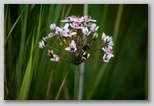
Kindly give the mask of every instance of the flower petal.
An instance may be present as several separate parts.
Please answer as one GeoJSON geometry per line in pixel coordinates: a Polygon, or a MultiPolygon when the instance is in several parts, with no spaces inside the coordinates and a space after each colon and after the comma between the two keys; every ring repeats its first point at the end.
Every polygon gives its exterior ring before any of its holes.
{"type": "Polygon", "coordinates": [[[70,47],[66,47],[65,49],[66,51],[70,51],[70,47]]]}

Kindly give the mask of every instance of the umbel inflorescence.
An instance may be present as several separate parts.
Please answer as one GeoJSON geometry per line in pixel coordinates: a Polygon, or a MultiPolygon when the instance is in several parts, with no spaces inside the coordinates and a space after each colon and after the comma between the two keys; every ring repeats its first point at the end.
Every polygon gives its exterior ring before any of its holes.
{"type": "MultiPolygon", "coordinates": [[[[72,57],[66,60],[66,61],[74,63],[76,65],[78,65],[83,62],[89,58],[90,54],[89,50],[95,48],[91,48],[92,43],[93,41],[94,43],[98,36],[97,30],[99,29],[99,26],[96,25],[96,20],[94,20],[89,16],[75,17],[77,16],[70,16],[64,20],[62,20],[60,21],[65,23],[64,27],[59,27],[54,23],[50,25],[50,28],[52,32],[46,37],[43,37],[41,41],[39,43],[39,48],[41,49],[45,49],[46,46],[49,47],[51,46],[47,45],[47,40],[50,39],[55,39],[57,36],[60,41],[59,45],[61,49],[61,51],[59,52],[65,51],[66,53],[67,54],[71,56],[72,57]]],[[[113,44],[112,37],[106,36],[107,35],[103,32],[101,37],[102,43],[101,47],[98,49],[102,49],[102,50],[104,54],[102,58],[103,61],[105,62],[109,62],[110,58],[113,57],[114,57],[112,49],[113,44]]],[[[61,57],[56,54],[55,54],[53,49],[48,49],[48,56],[49,56],[51,61],[59,62],[60,61],[65,60],[65,59],[67,55],[61,56],[61,57]]]]}

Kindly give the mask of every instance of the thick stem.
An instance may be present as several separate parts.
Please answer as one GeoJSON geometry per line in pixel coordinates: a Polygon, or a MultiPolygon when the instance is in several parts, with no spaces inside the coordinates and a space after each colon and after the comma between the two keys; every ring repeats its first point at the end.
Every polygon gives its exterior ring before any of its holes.
{"type": "MultiPolygon", "coordinates": [[[[83,77],[85,64],[83,63],[81,63],[79,70],[79,87],[78,96],[78,100],[82,100],[83,88],[83,77]]],[[[84,4],[84,14],[85,16],[88,15],[88,4],[84,4]]],[[[84,43],[86,43],[87,40],[86,39],[84,43]]]]}
{"type": "MultiPolygon", "coordinates": [[[[83,79],[84,67],[84,63],[80,63],[82,64],[80,66],[76,66],[75,74],[74,85],[74,100],[82,100],[82,96],[83,86],[83,79]]],[[[85,16],[88,15],[88,4],[84,4],[84,14],[85,16]]],[[[84,41],[85,45],[87,40],[86,39],[86,38],[82,38],[86,40],[84,40],[85,42],[84,41]]]]}
{"type": "Polygon", "coordinates": [[[80,70],[79,77],[79,87],[78,96],[78,100],[82,100],[82,96],[83,88],[83,79],[84,67],[84,63],[81,63],[80,68],[79,72],[80,70]]]}
{"type": "Polygon", "coordinates": [[[78,96],[79,86],[79,77],[80,71],[78,70],[78,66],[76,66],[75,74],[74,79],[74,100],[78,100],[78,96]]]}

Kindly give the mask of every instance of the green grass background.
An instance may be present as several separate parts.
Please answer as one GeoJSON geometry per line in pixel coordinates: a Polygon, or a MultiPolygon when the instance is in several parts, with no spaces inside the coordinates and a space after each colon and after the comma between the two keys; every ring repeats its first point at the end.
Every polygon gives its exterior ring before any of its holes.
{"type": "MultiPolygon", "coordinates": [[[[63,25],[59,20],[64,19],[68,16],[72,15],[83,16],[83,4],[4,4],[4,56],[4,68],[5,66],[4,75],[4,100],[17,100],[15,99],[23,100],[45,100],[47,99],[52,100],[56,99],[65,100],[73,100],[75,66],[72,63],[60,62],[59,63],[51,62],[47,55],[47,51],[39,49],[38,44],[42,37],[47,36],[50,31],[49,27],[51,23],[56,23],[58,26],[63,25]],[[65,82],[61,90],[62,91],[58,93],[60,87],[65,78],[65,82]],[[68,73],[67,77],[66,77],[67,71],[68,73]],[[56,98],[57,94],[59,98],[56,98]]],[[[84,73],[83,92],[83,100],[148,100],[148,4],[88,4],[88,13],[92,18],[97,20],[96,24],[100,27],[98,31],[99,36],[96,42],[96,44],[100,43],[101,34],[104,32],[108,35],[112,36],[114,41],[114,58],[111,58],[110,62],[106,63],[99,61],[102,57],[96,54],[90,57],[85,63],[84,73]]],[[[55,47],[54,42],[49,42],[49,44],[55,47]]]]}

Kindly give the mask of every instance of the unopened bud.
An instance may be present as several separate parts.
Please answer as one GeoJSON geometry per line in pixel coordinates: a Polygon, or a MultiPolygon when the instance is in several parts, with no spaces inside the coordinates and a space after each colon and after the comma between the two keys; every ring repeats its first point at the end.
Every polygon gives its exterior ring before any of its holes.
{"type": "Polygon", "coordinates": [[[99,34],[95,33],[93,35],[93,40],[95,41],[97,39],[98,35],[99,34]]]}
{"type": "Polygon", "coordinates": [[[83,50],[86,51],[89,49],[89,44],[86,44],[83,46],[83,50]]]}

